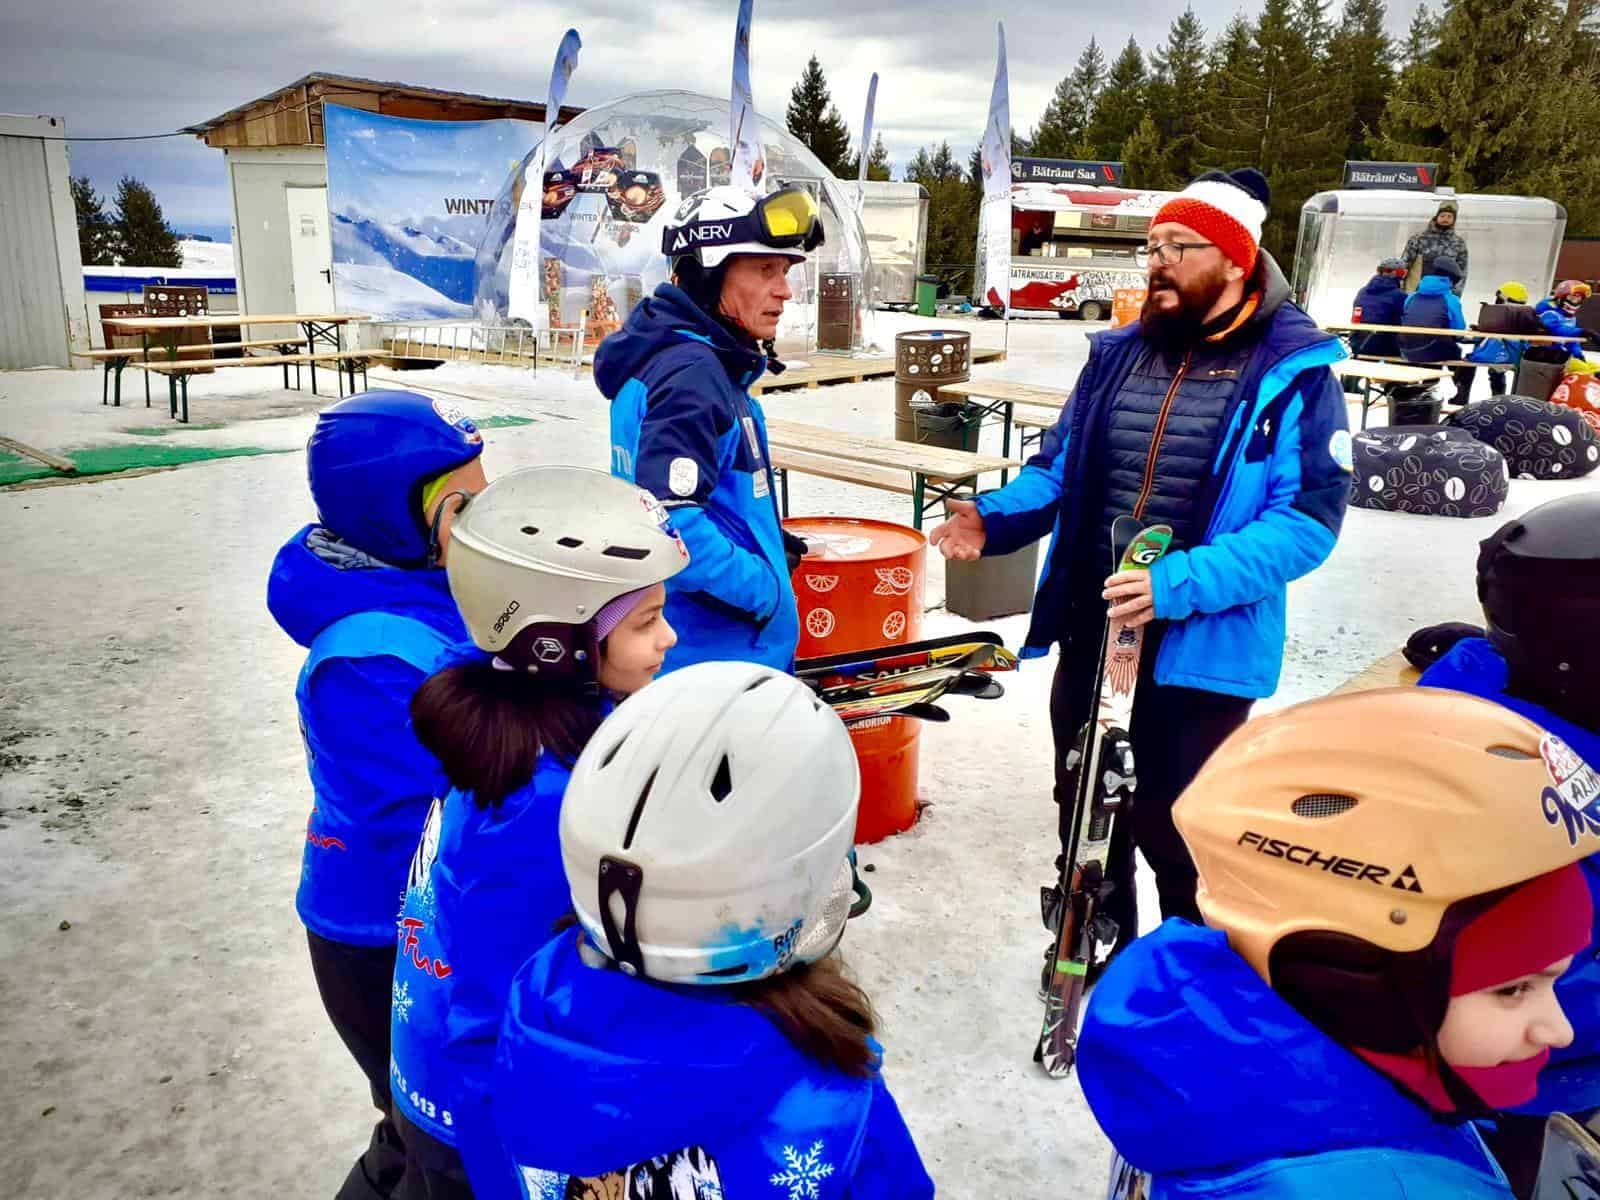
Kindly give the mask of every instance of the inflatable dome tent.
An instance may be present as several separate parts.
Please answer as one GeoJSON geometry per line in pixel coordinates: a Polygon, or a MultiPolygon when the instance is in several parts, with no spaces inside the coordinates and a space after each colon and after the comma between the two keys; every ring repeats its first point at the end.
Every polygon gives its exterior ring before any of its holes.
{"type": "MultiPolygon", "coordinates": [[[[624,322],[633,305],[667,279],[667,261],[661,249],[661,232],[684,196],[729,179],[729,102],[685,91],[656,91],[631,95],[591,109],[551,135],[543,178],[538,269],[545,312],[537,323],[570,327],[586,321],[590,346],[624,322]]],[[[787,305],[776,343],[780,354],[796,358],[816,349],[821,339],[829,348],[856,349],[871,341],[866,281],[870,276],[870,256],[855,205],[855,186],[835,179],[805,145],[771,120],[761,119],[766,172],[756,186],[768,192],[793,183],[811,189],[817,198],[825,230],[825,245],[789,274],[795,298],[787,305]],[[855,280],[853,288],[838,283],[839,275],[855,280]],[[821,303],[826,282],[830,304],[821,303]]],[[[480,322],[509,323],[510,272],[520,201],[537,153],[530,153],[509,176],[496,202],[477,254],[474,311],[480,322]]]]}

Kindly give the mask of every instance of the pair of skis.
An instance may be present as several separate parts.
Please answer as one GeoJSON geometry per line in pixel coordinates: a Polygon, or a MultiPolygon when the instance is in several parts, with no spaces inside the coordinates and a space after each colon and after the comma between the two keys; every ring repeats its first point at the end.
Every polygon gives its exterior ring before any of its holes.
{"type": "Polygon", "coordinates": [[[1016,669],[1016,658],[1005,648],[997,634],[983,631],[797,661],[796,672],[846,723],[890,716],[904,716],[931,721],[948,721],[948,713],[934,702],[946,695],[965,695],[980,699],[993,699],[1003,695],[1003,688],[989,673],[1016,669]]]}
{"type": "MultiPolygon", "coordinates": [[[[1119,936],[1115,922],[1099,910],[1108,889],[1106,872],[1113,817],[1129,805],[1136,784],[1133,749],[1129,733],[1145,628],[1108,618],[1095,674],[1096,704],[1067,763],[1077,771],[1061,876],[1057,884],[1041,889],[1041,906],[1046,925],[1056,933],[1057,943],[1046,989],[1044,1020],[1033,1058],[1052,1079],[1069,1074],[1075,1062],[1078,1019],[1090,966],[1099,950],[1109,951],[1119,936]]],[[[1112,542],[1115,571],[1148,570],[1169,548],[1174,531],[1166,525],[1145,526],[1129,515],[1113,521],[1112,542]]]]}

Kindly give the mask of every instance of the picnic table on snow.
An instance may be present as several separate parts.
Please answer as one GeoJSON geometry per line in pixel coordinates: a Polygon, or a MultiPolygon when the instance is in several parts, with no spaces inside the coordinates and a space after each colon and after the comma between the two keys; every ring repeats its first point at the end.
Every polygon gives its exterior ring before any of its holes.
{"type": "Polygon", "coordinates": [[[1361,403],[1361,429],[1367,429],[1369,409],[1376,399],[1374,384],[1421,384],[1437,382],[1446,378],[1450,373],[1441,367],[1437,367],[1355,358],[1334,363],[1331,368],[1338,376],[1357,379],[1362,382],[1361,403]]]}
{"type": "MultiPolygon", "coordinates": [[[[343,353],[340,332],[343,325],[370,319],[364,314],[319,313],[303,314],[238,314],[185,317],[130,316],[104,318],[103,325],[132,334],[137,333],[141,339],[141,361],[148,364],[152,335],[157,335],[167,352],[169,363],[176,363],[179,358],[178,338],[183,330],[223,326],[244,328],[253,325],[299,325],[306,342],[308,356],[316,356],[318,343],[333,347],[334,352],[343,353]]],[[[169,373],[169,399],[176,410],[176,384],[169,373]]],[[[196,369],[215,366],[217,362],[206,360],[189,360],[196,369]]],[[[315,361],[311,365],[312,391],[316,395],[315,361]]],[[[150,404],[148,374],[145,381],[146,407],[150,404]]],[[[117,399],[120,405],[120,375],[117,399]]]]}
{"type": "MultiPolygon", "coordinates": [[[[941,383],[937,385],[940,393],[963,398],[979,409],[978,421],[999,412],[1002,426],[1002,455],[1009,456],[1011,452],[1011,434],[1016,421],[1018,404],[1050,407],[1054,414],[1048,424],[1054,424],[1054,420],[1070,396],[1070,390],[1004,379],[970,379],[959,383],[941,383]]],[[[1002,486],[1007,480],[1008,472],[1002,472],[1002,486]]]]}
{"type": "Polygon", "coordinates": [[[1543,334],[1538,335],[1480,331],[1472,329],[1457,330],[1397,325],[1332,322],[1321,326],[1326,331],[1338,334],[1381,332],[1447,337],[1461,340],[1479,340],[1498,339],[1535,344],[1551,344],[1581,340],[1575,337],[1543,334]]]}
{"type": "Polygon", "coordinates": [[[914,507],[913,526],[920,529],[926,512],[944,499],[972,490],[977,475],[1021,466],[1020,461],[1009,458],[844,432],[787,420],[768,419],[767,429],[772,465],[778,471],[782,514],[787,515],[789,507],[788,474],[793,471],[912,495],[914,507]]]}

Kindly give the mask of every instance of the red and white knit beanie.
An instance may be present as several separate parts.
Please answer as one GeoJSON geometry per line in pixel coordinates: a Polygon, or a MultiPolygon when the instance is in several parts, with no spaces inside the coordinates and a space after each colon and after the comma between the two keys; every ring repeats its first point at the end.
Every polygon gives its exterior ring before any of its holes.
{"type": "Polygon", "coordinates": [[[1248,274],[1254,270],[1262,227],[1267,214],[1270,192],[1265,177],[1252,167],[1228,173],[1210,171],[1196,178],[1185,189],[1163,205],[1152,221],[1152,227],[1165,222],[1181,223],[1213,243],[1234,263],[1248,274]]]}

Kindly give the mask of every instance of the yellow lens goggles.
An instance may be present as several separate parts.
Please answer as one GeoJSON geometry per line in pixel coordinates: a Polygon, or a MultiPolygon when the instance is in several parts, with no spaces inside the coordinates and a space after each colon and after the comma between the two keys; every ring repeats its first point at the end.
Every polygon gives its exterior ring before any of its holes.
{"type": "Polygon", "coordinates": [[[819,209],[816,201],[809,191],[798,188],[786,188],[763,198],[758,209],[763,228],[768,237],[774,239],[805,239],[816,225],[819,217],[819,209]]]}

